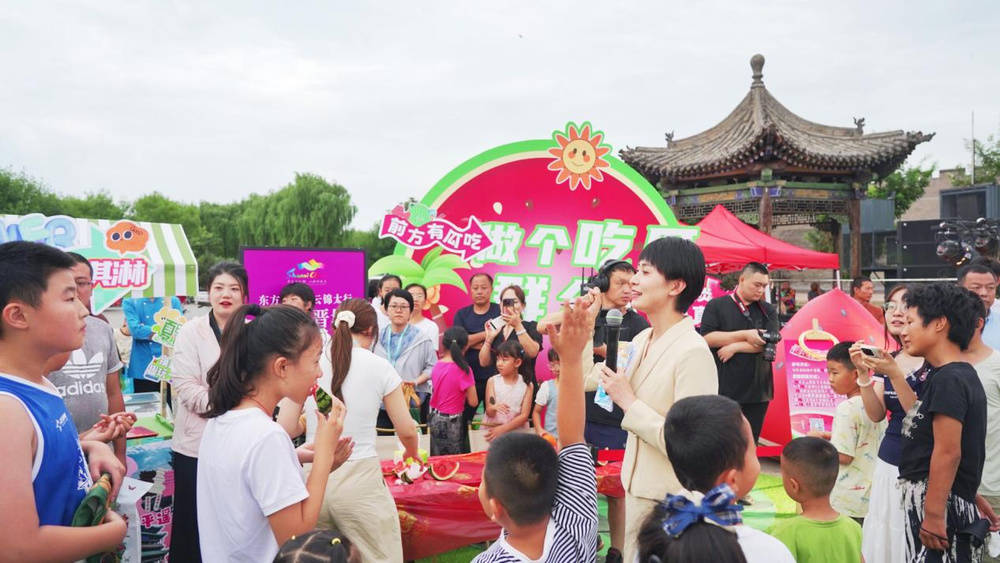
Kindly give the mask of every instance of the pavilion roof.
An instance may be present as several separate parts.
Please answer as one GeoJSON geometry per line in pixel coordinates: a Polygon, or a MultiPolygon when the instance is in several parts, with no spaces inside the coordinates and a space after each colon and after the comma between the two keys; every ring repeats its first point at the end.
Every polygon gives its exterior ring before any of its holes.
{"type": "Polygon", "coordinates": [[[655,182],[662,179],[670,183],[739,171],[758,162],[783,161],[800,170],[834,173],[872,171],[882,176],[890,173],[902,163],[918,144],[930,140],[934,133],[894,131],[863,134],[864,119],[855,119],[855,127],[835,127],[809,121],[788,110],[765,87],[762,80],[764,57],[758,54],[751,59],[753,81],[749,92],[731,113],[717,125],[701,133],[679,140],[672,140],[672,134],[667,134],[667,147],[633,147],[620,151],[621,159],[655,182]]]}

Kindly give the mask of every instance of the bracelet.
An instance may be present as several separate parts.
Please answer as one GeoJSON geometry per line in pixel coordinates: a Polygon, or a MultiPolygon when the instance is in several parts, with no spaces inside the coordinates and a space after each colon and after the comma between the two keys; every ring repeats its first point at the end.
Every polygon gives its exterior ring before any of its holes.
{"type": "Polygon", "coordinates": [[[865,388],[873,386],[874,382],[875,382],[873,378],[869,377],[869,379],[867,383],[862,383],[860,379],[861,378],[856,379],[856,384],[861,388],[865,388]]]}
{"type": "Polygon", "coordinates": [[[522,329],[518,331],[517,330],[515,334],[518,336],[520,336],[526,334],[527,330],[522,328],[522,329]]]}

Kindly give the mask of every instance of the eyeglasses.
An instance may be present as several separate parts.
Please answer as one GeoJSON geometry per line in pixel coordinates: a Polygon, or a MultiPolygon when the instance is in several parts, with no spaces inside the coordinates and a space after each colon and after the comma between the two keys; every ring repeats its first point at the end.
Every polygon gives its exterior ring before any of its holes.
{"type": "Polygon", "coordinates": [[[386,308],[389,310],[398,311],[402,311],[409,310],[409,306],[405,305],[391,305],[386,308]]]}

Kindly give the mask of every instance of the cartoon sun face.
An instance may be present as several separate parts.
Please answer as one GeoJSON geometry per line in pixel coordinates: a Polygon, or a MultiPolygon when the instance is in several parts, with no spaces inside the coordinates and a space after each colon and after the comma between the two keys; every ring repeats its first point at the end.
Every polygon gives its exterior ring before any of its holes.
{"type": "Polygon", "coordinates": [[[590,123],[584,123],[579,132],[575,123],[569,123],[565,132],[555,132],[553,137],[560,147],[549,149],[549,153],[557,158],[548,165],[549,170],[559,171],[556,183],[568,182],[571,190],[575,190],[579,185],[583,185],[585,189],[590,190],[592,179],[599,182],[604,180],[600,168],[609,167],[609,163],[601,158],[611,150],[609,146],[600,144],[603,138],[603,132],[595,132],[591,137],[591,127],[590,123]]]}
{"type": "Polygon", "coordinates": [[[132,222],[128,221],[120,221],[107,230],[105,244],[108,249],[116,251],[123,255],[127,252],[131,252],[138,253],[145,249],[149,236],[146,230],[132,222]]]}

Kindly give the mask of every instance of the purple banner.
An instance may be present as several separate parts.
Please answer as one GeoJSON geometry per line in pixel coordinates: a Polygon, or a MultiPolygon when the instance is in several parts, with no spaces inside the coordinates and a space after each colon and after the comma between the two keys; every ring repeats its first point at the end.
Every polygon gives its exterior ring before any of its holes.
{"type": "Polygon", "coordinates": [[[364,299],[366,295],[366,268],[364,251],[359,249],[297,249],[243,248],[242,253],[242,262],[248,272],[249,282],[248,303],[255,303],[264,306],[279,304],[280,290],[287,284],[298,282],[311,286],[316,298],[313,314],[318,325],[325,330],[329,331],[335,311],[342,301],[354,298],[364,299]]]}

